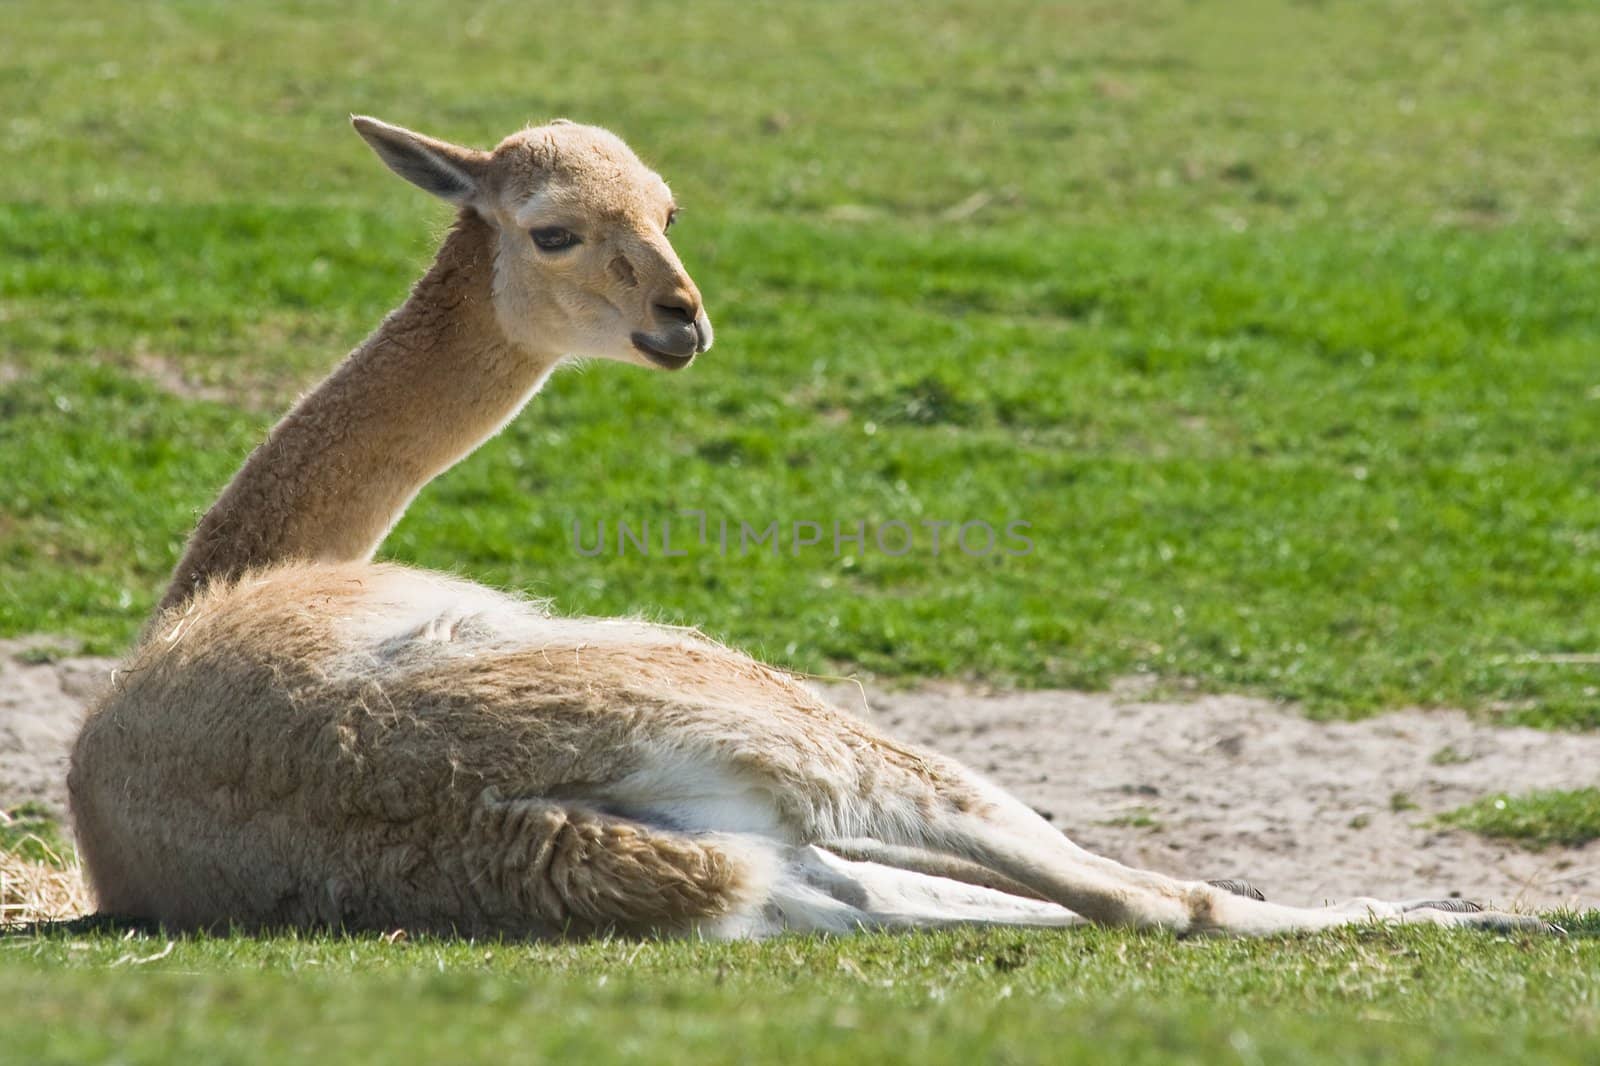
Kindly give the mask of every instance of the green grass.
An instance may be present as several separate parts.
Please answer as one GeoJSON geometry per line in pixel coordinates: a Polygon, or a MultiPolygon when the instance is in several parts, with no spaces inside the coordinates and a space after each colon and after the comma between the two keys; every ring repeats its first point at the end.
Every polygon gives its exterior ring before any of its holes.
{"type": "Polygon", "coordinates": [[[397,302],[426,259],[444,217],[372,160],[341,117],[360,109],[482,143],[531,118],[562,112],[614,125],[663,169],[688,209],[677,239],[719,322],[719,349],[681,378],[604,365],[559,378],[511,430],[420,498],[385,554],[553,597],[561,609],[695,622],[759,654],[805,670],[1096,687],[1129,673],[1303,701],[1322,714],[1405,705],[1465,704],[1536,724],[1600,725],[1596,669],[1555,655],[1591,652],[1600,622],[1595,347],[1600,342],[1596,87],[1598,13],[1581,5],[1252,3],[1058,9],[954,0],[917,15],[829,2],[807,10],[708,0],[613,14],[486,5],[465,19],[443,4],[116,5],[91,0],[65,13],[37,2],[12,6],[0,77],[19,99],[7,135],[28,163],[0,175],[0,533],[0,633],[61,632],[113,651],[135,634],[196,516],[282,408],[397,302]],[[664,522],[688,507],[737,524],[820,522],[824,545],[776,558],[578,556],[571,529],[664,522]],[[1031,556],[934,554],[923,521],[1029,522],[1031,556]],[[900,521],[921,534],[910,556],[832,548],[832,529],[900,521]]]}
{"type": "Polygon", "coordinates": [[[1492,837],[1514,840],[1535,848],[1551,845],[1579,846],[1600,838],[1600,789],[1537,791],[1522,795],[1500,795],[1487,797],[1444,815],[1442,821],[1492,837]]]}
{"type": "Polygon", "coordinates": [[[1595,432],[1595,185],[1582,179],[1600,155],[1590,101],[1600,65],[1579,43],[1600,19],[1582,6],[1364,5],[1339,11],[1263,2],[1228,20],[1176,2],[1127,13],[948,3],[914,21],[842,4],[807,12],[705,0],[626,17],[488,6],[464,20],[433,6],[316,5],[19,5],[0,58],[0,84],[27,91],[9,134],[29,162],[0,175],[0,484],[0,631],[75,634],[108,651],[132,639],[196,516],[287,400],[368,330],[425,262],[443,216],[376,166],[340,116],[362,108],[474,142],[557,111],[612,123],[663,167],[689,209],[679,240],[720,324],[718,352],[681,379],[604,366],[558,379],[521,422],[419,500],[386,554],[553,597],[564,611],[641,612],[695,624],[795,668],[1093,687],[1134,671],[1215,688],[1247,688],[1337,713],[1416,703],[1487,707],[1533,723],[1600,724],[1594,668],[1538,657],[1591,649],[1600,621],[1595,432]],[[772,557],[580,557],[572,525],[663,523],[683,508],[757,528],[821,522],[825,546],[772,557]],[[1030,523],[1028,556],[933,554],[925,520],[1030,523]],[[900,521],[922,534],[912,555],[832,549],[832,531],[900,521]]]}
{"type": "MultiPolygon", "coordinates": [[[[1543,726],[1600,727],[1600,594],[1600,183],[1600,9],[1577,3],[1451,2],[1038,4],[1017,0],[896,5],[685,0],[624,6],[344,2],[130,4],[12,0],[0,40],[0,124],[11,159],[0,180],[0,634],[57,633],[111,652],[136,633],[195,518],[282,408],[394,305],[426,262],[446,216],[382,169],[342,120],[358,110],[476,144],[555,113],[614,126],[664,171],[687,210],[674,236],[718,323],[718,349],[684,376],[602,366],[557,379],[521,421],[418,499],[385,554],[554,598],[561,609],[682,620],[803,670],[1097,687],[1125,674],[1302,700],[1319,714],[1448,703],[1543,726]],[[580,557],[571,524],[662,522],[688,507],[734,522],[1028,521],[1035,550],[1025,557],[807,550],[796,556],[580,557]]],[[[157,961],[162,942],[53,937],[0,940],[0,1061],[277,1061],[290,1056],[406,1062],[506,1057],[973,1061],[1594,1061],[1600,1040],[1594,939],[1524,942],[1417,930],[1224,945],[1102,932],[559,948],[291,939],[184,941],[157,961]]]]}
{"type": "MultiPolygon", "coordinates": [[[[740,277],[722,329],[729,341],[691,375],[669,380],[608,365],[560,378],[502,438],[425,493],[388,545],[389,555],[548,595],[571,612],[644,612],[688,622],[807,670],[980,676],[1029,684],[1097,685],[1139,670],[1355,710],[1405,702],[1512,705],[1527,720],[1595,723],[1591,670],[1519,661],[1529,649],[1580,650],[1600,623],[1600,570],[1589,556],[1596,487],[1574,469],[1594,456],[1591,329],[1579,314],[1597,265],[1591,253],[1546,260],[1535,236],[1340,236],[1374,264],[1359,272],[1304,234],[977,234],[962,242],[885,230],[847,267],[858,232],[835,227],[731,218],[701,224],[709,260],[760,263],[762,249],[782,254],[740,277]],[[615,554],[615,522],[660,524],[687,507],[758,527],[814,519],[827,531],[823,546],[773,558],[695,548],[684,559],[615,554]],[[1030,522],[1030,557],[934,555],[922,520],[1030,522]],[[918,525],[921,547],[908,556],[832,549],[833,522],[918,525]],[[591,543],[596,522],[607,522],[614,549],[591,560],[573,550],[575,521],[591,543]],[[1433,307],[1414,292],[1454,285],[1456,306],[1433,307]],[[1539,334],[1537,358],[1508,326],[1539,334]]],[[[0,215],[0,241],[21,241],[48,221],[69,251],[15,266],[13,288],[44,308],[0,327],[51,338],[19,345],[29,369],[0,390],[0,446],[20,458],[0,475],[14,525],[0,534],[0,629],[82,633],[111,647],[131,634],[154,597],[194,516],[258,438],[272,414],[165,394],[108,335],[131,331],[179,365],[263,334],[295,336],[294,304],[320,308],[340,282],[296,281],[291,263],[349,256],[354,279],[394,223],[353,238],[348,211],[196,208],[159,214],[93,209],[67,221],[35,208],[0,215]],[[169,243],[181,270],[171,287],[124,298],[113,280],[151,270],[169,243]],[[244,287],[258,321],[239,322],[229,295],[244,287]],[[228,242],[216,230],[276,235],[269,246],[228,242]]],[[[362,313],[306,312],[304,330],[349,332],[308,346],[302,378],[379,315],[411,271],[399,262],[362,313]]],[[[244,352],[208,366],[222,384],[272,372],[244,352]]]]}
{"type": "Polygon", "coordinates": [[[772,1061],[1244,1063],[1254,1062],[1421,1063],[1587,1062],[1600,1053],[1600,1006],[1592,976],[1600,962],[1600,939],[1497,939],[1419,930],[1359,930],[1292,941],[1196,942],[1105,931],[1030,934],[1005,932],[782,940],[763,945],[601,943],[559,946],[284,938],[162,941],[101,936],[0,940],[0,1060],[34,1063],[95,1061],[265,1063],[307,1058],[330,1062],[633,1061],[676,1063],[772,1061]]]}
{"type": "Polygon", "coordinates": [[[30,861],[59,867],[70,860],[74,853],[60,827],[45,807],[35,803],[23,803],[9,809],[0,809],[0,851],[20,856],[30,861]]]}

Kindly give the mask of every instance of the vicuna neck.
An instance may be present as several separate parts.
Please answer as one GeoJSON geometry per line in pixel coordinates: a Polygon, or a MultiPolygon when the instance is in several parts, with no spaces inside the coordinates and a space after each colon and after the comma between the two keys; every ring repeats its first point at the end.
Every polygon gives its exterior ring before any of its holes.
{"type": "Polygon", "coordinates": [[[556,361],[511,348],[497,322],[492,304],[494,233],[474,212],[462,212],[432,266],[397,310],[316,389],[299,401],[252,454],[196,528],[162,602],[163,610],[182,602],[206,583],[251,569],[293,560],[346,561],[369,559],[417,491],[496,432],[538,388],[556,361]]]}

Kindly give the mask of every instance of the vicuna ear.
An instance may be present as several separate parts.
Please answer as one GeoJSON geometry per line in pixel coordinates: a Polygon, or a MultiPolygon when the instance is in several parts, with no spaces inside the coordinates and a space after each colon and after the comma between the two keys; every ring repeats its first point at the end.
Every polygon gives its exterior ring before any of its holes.
{"type": "Polygon", "coordinates": [[[354,127],[393,172],[428,192],[455,204],[465,206],[477,199],[491,154],[441,141],[365,116],[352,116],[351,120],[354,127]]]}

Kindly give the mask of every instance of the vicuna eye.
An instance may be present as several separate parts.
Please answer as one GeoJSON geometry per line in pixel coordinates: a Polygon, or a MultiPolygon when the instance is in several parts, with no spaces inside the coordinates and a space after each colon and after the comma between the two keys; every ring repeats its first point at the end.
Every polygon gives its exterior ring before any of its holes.
{"type": "Polygon", "coordinates": [[[669,231],[676,221],[679,213],[677,208],[673,208],[669,213],[664,229],[669,231]]]}
{"type": "Polygon", "coordinates": [[[531,230],[530,235],[535,244],[543,251],[558,251],[572,247],[581,243],[581,239],[571,231],[560,227],[550,227],[531,230]]]}

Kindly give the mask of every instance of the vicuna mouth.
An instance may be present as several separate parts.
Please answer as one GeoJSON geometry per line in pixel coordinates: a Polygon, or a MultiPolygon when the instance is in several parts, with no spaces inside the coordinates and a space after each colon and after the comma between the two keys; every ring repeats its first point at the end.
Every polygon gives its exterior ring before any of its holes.
{"type": "Polygon", "coordinates": [[[686,367],[695,359],[695,352],[691,350],[687,355],[677,355],[654,346],[646,334],[635,332],[630,338],[634,347],[655,364],[667,370],[678,370],[686,367]]]}

